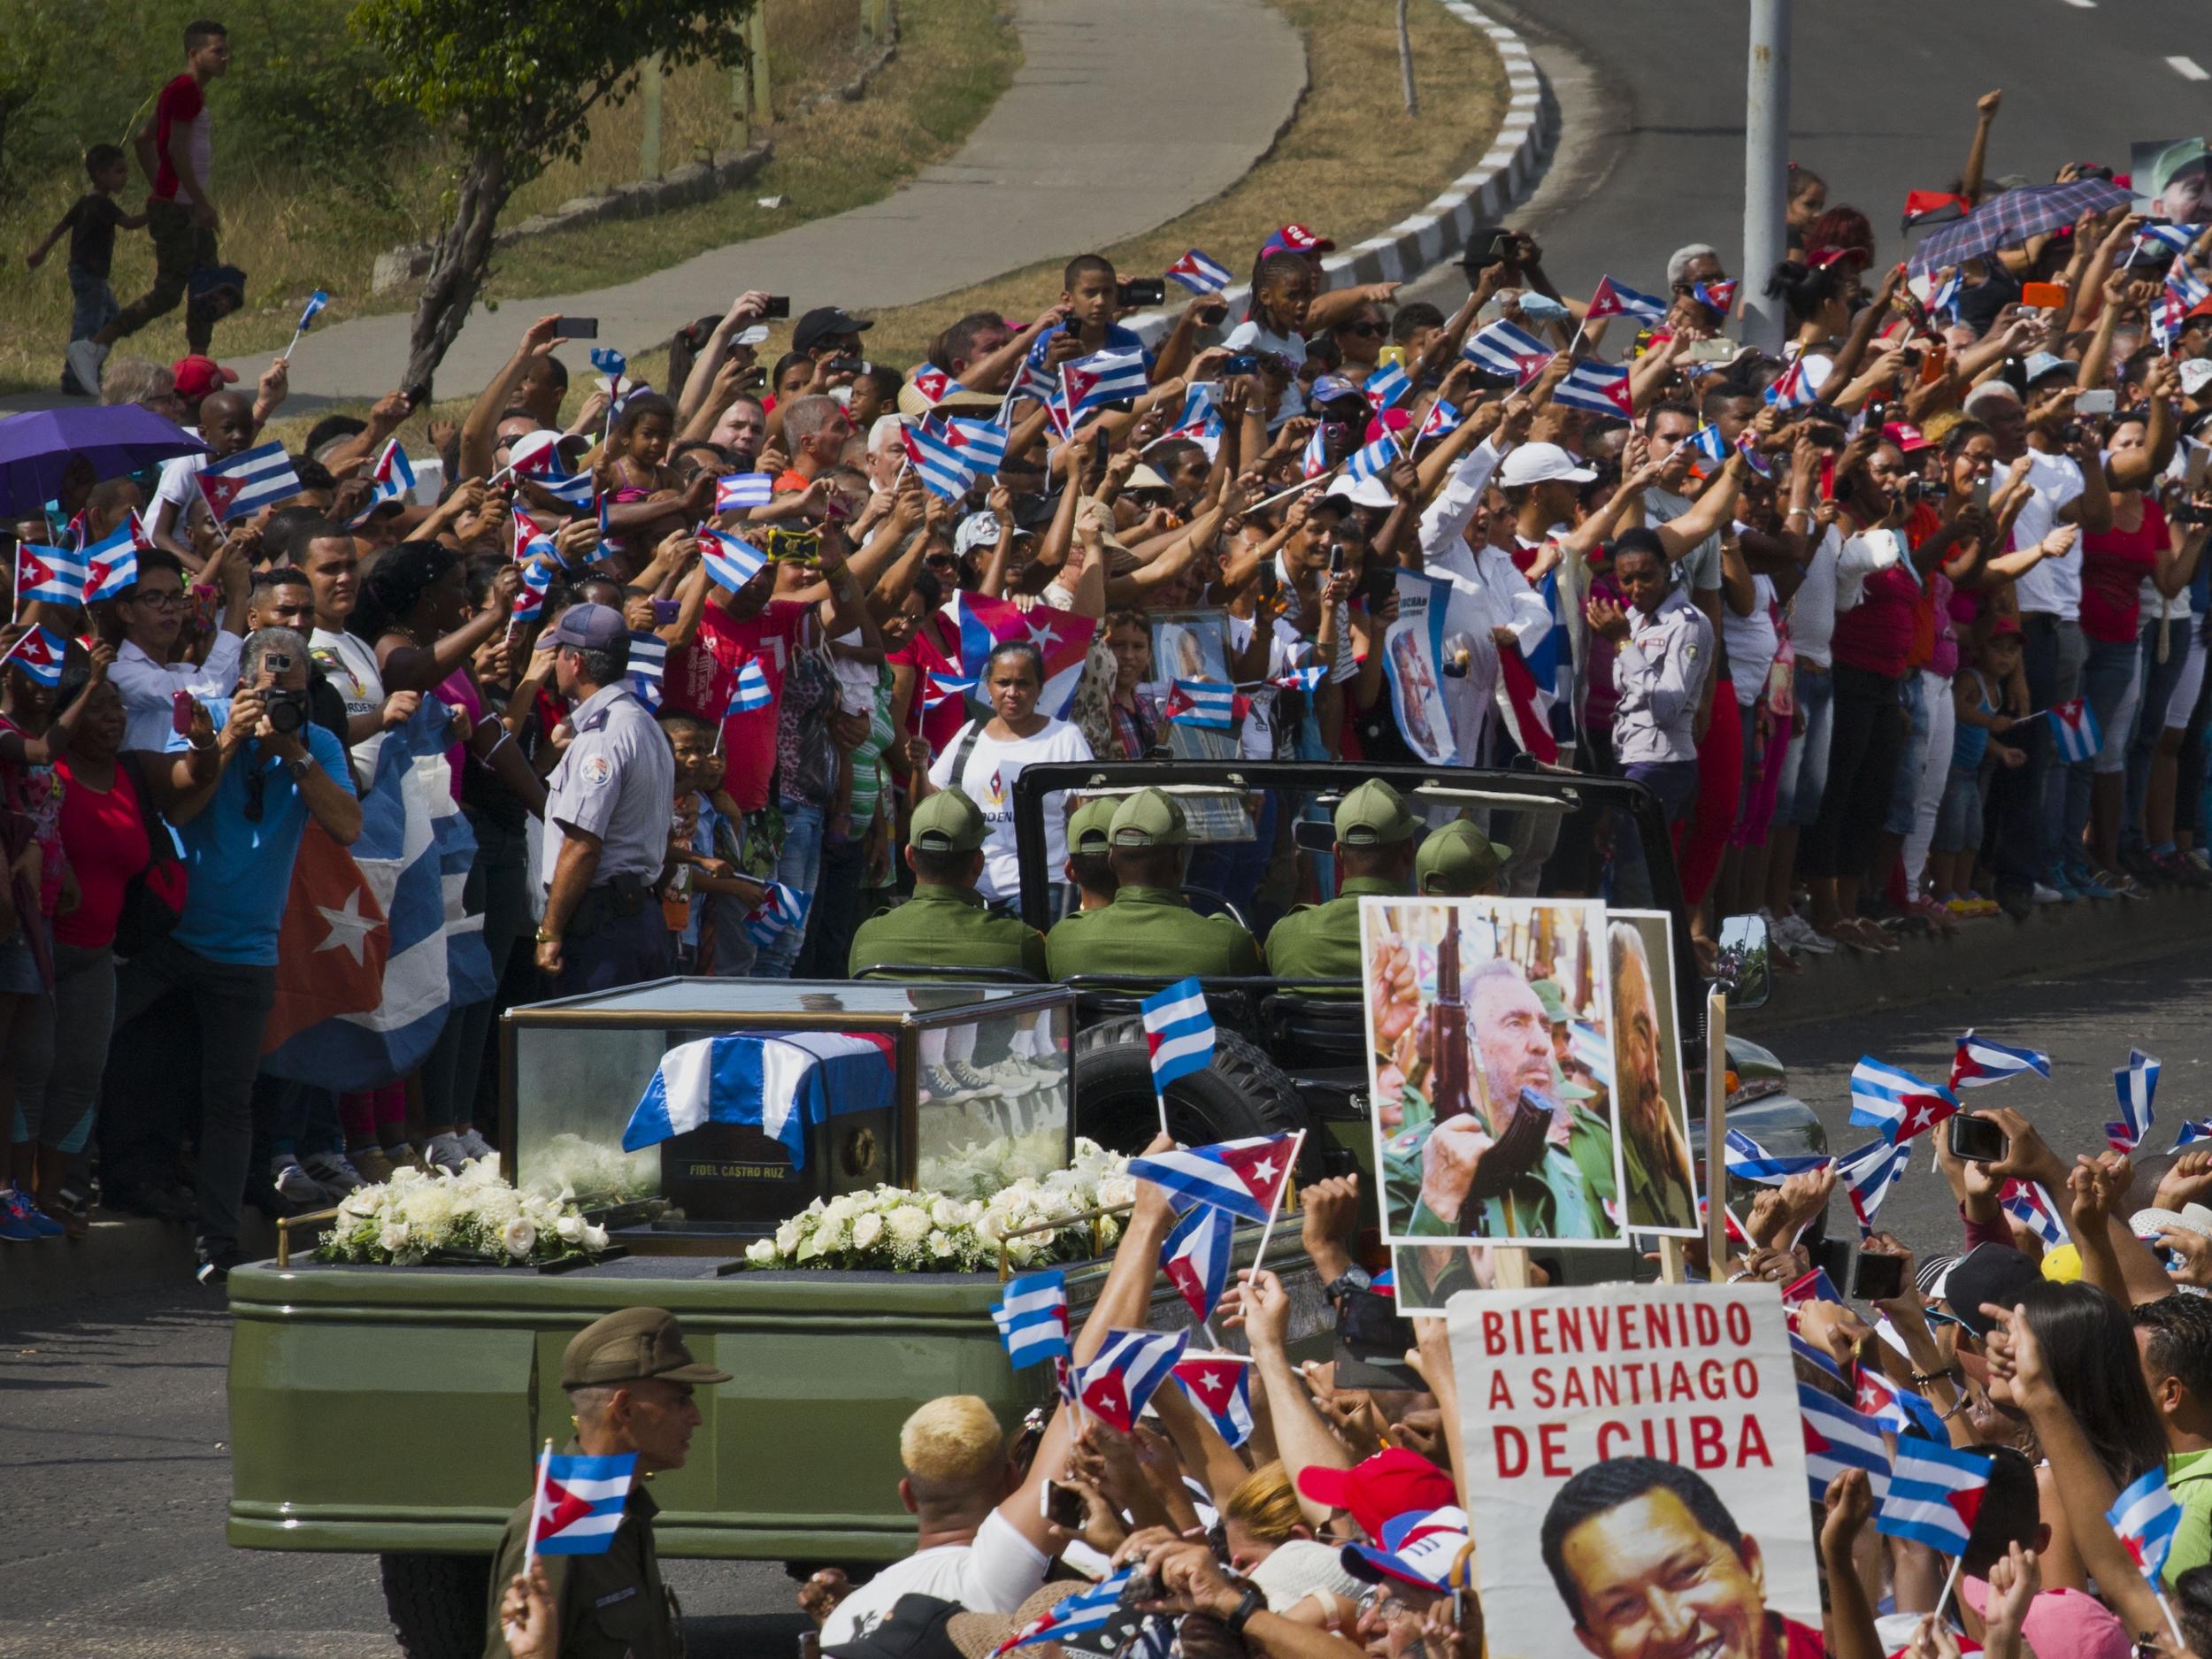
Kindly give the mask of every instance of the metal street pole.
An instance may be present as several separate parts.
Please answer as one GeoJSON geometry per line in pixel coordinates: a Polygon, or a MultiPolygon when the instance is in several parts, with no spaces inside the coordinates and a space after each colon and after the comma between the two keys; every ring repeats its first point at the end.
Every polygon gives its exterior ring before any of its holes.
{"type": "Polygon", "coordinates": [[[1771,271],[1785,254],[1790,92],[1791,0],[1751,0],[1747,77],[1742,284],[1744,304],[1741,326],[1743,342],[1770,352],[1778,351],[1783,342],[1785,323],[1781,303],[1767,299],[1762,291],[1771,271]]]}

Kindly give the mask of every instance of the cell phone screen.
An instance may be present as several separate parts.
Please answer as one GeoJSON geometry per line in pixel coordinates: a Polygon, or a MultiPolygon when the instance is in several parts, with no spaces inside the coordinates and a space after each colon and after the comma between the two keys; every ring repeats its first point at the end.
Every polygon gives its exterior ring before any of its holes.
{"type": "Polygon", "coordinates": [[[1851,1293],[1855,1299],[1871,1302],[1887,1300],[1899,1294],[1903,1287],[1904,1257],[1862,1251],[1856,1258],[1851,1293]]]}
{"type": "Polygon", "coordinates": [[[1989,1163],[2004,1158],[2009,1141],[2002,1127],[1993,1119],[1972,1113],[1962,1113],[1952,1116],[1947,1125],[1952,1154],[1966,1161],[1989,1163]]]}
{"type": "Polygon", "coordinates": [[[765,319],[787,319],[790,315],[791,302],[788,296],[770,296],[763,314],[765,319]]]}

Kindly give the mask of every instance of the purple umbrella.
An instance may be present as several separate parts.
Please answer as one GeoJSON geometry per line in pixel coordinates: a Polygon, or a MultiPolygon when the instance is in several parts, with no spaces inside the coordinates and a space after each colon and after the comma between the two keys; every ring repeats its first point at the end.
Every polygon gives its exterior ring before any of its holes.
{"type": "Polygon", "coordinates": [[[107,406],[73,406],[27,412],[0,419],[0,516],[16,519],[40,516],[46,502],[58,498],[64,472],[80,456],[90,464],[96,481],[120,476],[179,456],[205,452],[209,447],[166,418],[135,403],[107,406]]]}
{"type": "Polygon", "coordinates": [[[1914,274],[1954,266],[1999,249],[2021,245],[2032,236],[2075,223],[2083,214],[2127,207],[2131,198],[2127,190],[2101,179],[2089,178],[2066,183],[2023,187],[2003,192],[1922,242],[1910,257],[1908,266],[1914,274]]]}

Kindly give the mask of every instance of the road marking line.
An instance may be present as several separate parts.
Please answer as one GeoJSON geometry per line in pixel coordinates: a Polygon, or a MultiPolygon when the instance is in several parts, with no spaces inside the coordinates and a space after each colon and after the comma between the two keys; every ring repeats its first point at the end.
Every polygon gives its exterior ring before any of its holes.
{"type": "Polygon", "coordinates": [[[2066,4],[2077,9],[2094,9],[2098,0],[2064,0],[2066,4]]]}
{"type": "Polygon", "coordinates": [[[2186,80],[2193,81],[2202,81],[2212,78],[2212,74],[2196,63],[2193,58],[2184,56],[2170,56],[2164,59],[2169,66],[2186,80]]]}

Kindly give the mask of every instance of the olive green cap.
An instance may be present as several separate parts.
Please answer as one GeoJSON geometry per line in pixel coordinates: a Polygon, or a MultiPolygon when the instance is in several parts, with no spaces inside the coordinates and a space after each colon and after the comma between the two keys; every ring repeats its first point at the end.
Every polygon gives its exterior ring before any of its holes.
{"type": "Polygon", "coordinates": [[[1410,839],[1417,823],[1401,794],[1380,780],[1370,780],[1349,792],[1337,806],[1333,818],[1334,837],[1340,845],[1363,847],[1390,844],[1410,839]]]}
{"type": "Polygon", "coordinates": [[[592,1323],[570,1340],[562,1360],[560,1384],[565,1388],[619,1383],[654,1378],[681,1383],[715,1384],[731,1381],[731,1374],[692,1358],[674,1315],[659,1308],[641,1306],[626,1309],[592,1323]]]}
{"type": "Polygon", "coordinates": [[[1547,979],[1532,982],[1530,987],[1543,1006],[1548,1022],[1555,1025],[1569,1022],[1572,1017],[1566,1002],[1563,988],[1556,980],[1547,979]]]}
{"type": "Polygon", "coordinates": [[[1068,822],[1066,840],[1067,849],[1071,855],[1094,855],[1106,853],[1111,845],[1110,832],[1114,818],[1123,803],[1111,795],[1087,800],[1071,814],[1068,822]]]}
{"type": "Polygon", "coordinates": [[[981,849],[987,836],[987,825],[978,805],[956,785],[932,795],[913,810],[910,824],[910,843],[916,849],[933,852],[972,853],[981,849]]]}
{"type": "Polygon", "coordinates": [[[1416,854],[1413,888],[1417,895],[1464,895],[1479,893],[1493,886],[1511,849],[1489,841],[1471,820],[1458,818],[1428,833],[1416,854]]]}
{"type": "Polygon", "coordinates": [[[1110,846],[1117,848],[1174,848],[1190,845],[1187,820],[1179,803],[1156,788],[1144,788],[1129,796],[1114,813],[1110,828],[1110,846]]]}

